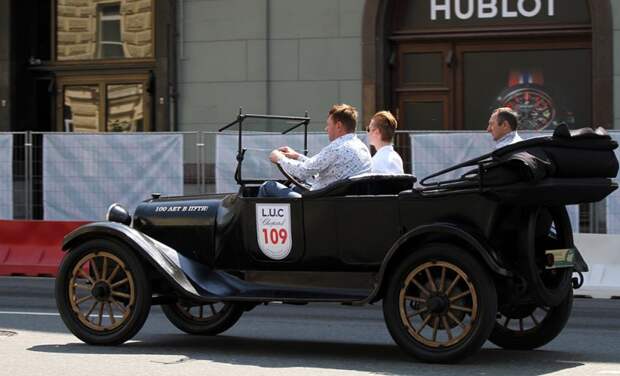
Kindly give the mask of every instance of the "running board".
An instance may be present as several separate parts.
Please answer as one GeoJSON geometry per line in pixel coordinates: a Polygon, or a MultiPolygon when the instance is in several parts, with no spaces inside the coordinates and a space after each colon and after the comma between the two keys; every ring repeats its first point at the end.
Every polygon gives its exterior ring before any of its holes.
{"type": "Polygon", "coordinates": [[[365,300],[371,293],[373,287],[363,288],[348,288],[304,287],[247,281],[223,271],[214,271],[203,265],[180,255],[182,270],[194,287],[197,294],[192,299],[205,302],[222,301],[241,301],[264,302],[274,301],[291,302],[333,302],[352,303],[365,300]]]}

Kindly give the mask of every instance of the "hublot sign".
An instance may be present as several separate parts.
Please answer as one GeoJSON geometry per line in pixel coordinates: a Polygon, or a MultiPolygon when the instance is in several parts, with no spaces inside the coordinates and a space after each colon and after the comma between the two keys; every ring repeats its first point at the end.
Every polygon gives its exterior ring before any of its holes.
{"type": "Polygon", "coordinates": [[[589,0],[456,0],[405,0],[397,3],[396,31],[405,33],[412,32],[427,33],[435,31],[446,31],[450,29],[485,28],[497,28],[510,29],[521,26],[526,27],[539,26],[548,27],[556,25],[590,25],[590,9],[589,0]]]}
{"type": "Polygon", "coordinates": [[[555,0],[517,0],[516,2],[507,0],[431,0],[430,13],[430,20],[449,20],[453,17],[463,20],[468,20],[474,18],[482,19],[497,18],[512,18],[523,17],[530,18],[542,15],[553,17],[555,14],[555,0]]]}

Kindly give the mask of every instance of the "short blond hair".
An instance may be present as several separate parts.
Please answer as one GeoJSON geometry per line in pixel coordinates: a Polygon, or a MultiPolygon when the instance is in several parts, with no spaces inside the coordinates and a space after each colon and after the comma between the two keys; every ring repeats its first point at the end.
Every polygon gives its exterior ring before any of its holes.
{"type": "Polygon", "coordinates": [[[337,104],[333,105],[328,114],[328,116],[331,116],[333,121],[337,122],[341,122],[345,127],[349,133],[354,132],[356,129],[358,113],[356,108],[350,105],[346,104],[337,104]]]}
{"type": "Polygon", "coordinates": [[[390,111],[381,111],[374,114],[370,121],[374,121],[374,125],[378,129],[381,135],[381,140],[384,142],[390,142],[393,140],[397,127],[397,121],[393,115],[390,111]]]}

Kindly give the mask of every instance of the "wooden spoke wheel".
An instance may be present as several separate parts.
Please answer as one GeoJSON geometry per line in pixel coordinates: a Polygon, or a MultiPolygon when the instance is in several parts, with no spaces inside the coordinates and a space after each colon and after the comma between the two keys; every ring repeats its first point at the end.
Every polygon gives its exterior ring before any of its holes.
{"type": "Polygon", "coordinates": [[[133,275],[119,258],[108,252],[103,251],[87,254],[78,261],[73,269],[69,282],[69,298],[71,306],[78,319],[86,326],[92,330],[104,332],[112,330],[120,326],[130,317],[132,308],[135,303],[135,284],[133,275]]]}
{"type": "Polygon", "coordinates": [[[488,337],[493,327],[497,310],[497,299],[493,281],[488,272],[480,263],[465,250],[449,244],[430,244],[418,250],[413,250],[411,255],[405,259],[395,271],[384,296],[383,308],[387,326],[394,340],[406,351],[421,360],[431,362],[455,362],[479,350],[488,337]]]}
{"type": "Polygon", "coordinates": [[[231,302],[216,302],[208,303],[184,301],[162,306],[164,313],[171,323],[181,330],[189,334],[204,335],[216,335],[232,327],[240,318],[243,312],[243,308],[239,304],[231,302]]]}
{"type": "Polygon", "coordinates": [[[530,350],[543,346],[553,340],[562,330],[565,326],[570,316],[572,308],[573,294],[571,290],[565,299],[558,305],[554,307],[539,306],[534,304],[530,305],[507,305],[502,307],[498,313],[494,329],[489,338],[489,340],[498,346],[506,349],[525,350],[530,350]]]}
{"type": "Polygon", "coordinates": [[[436,348],[450,346],[458,342],[468,335],[472,328],[472,323],[478,319],[478,301],[476,289],[468,279],[466,274],[458,267],[450,263],[441,261],[437,262],[426,262],[419,266],[409,274],[400,290],[399,299],[399,307],[401,319],[409,332],[415,339],[427,346],[436,348]]]}
{"type": "Polygon", "coordinates": [[[57,305],[63,321],[72,332],[86,343],[108,345],[119,344],[131,338],[142,327],[150,309],[150,289],[145,272],[137,256],[123,244],[109,239],[99,239],[86,242],[70,251],[62,262],[56,282],[57,305]]]}

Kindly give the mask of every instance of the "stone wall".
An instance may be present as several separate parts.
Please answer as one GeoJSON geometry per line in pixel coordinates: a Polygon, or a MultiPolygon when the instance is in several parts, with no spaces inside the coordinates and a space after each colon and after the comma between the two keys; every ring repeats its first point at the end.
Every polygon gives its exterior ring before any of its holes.
{"type": "Polygon", "coordinates": [[[355,105],[361,111],[361,23],[364,0],[179,0],[181,37],[179,41],[179,129],[184,131],[199,130],[215,130],[235,117],[241,106],[245,112],[290,115],[303,115],[306,109],[312,118],[311,130],[322,130],[327,112],[332,104],[344,102],[355,105]]]}

